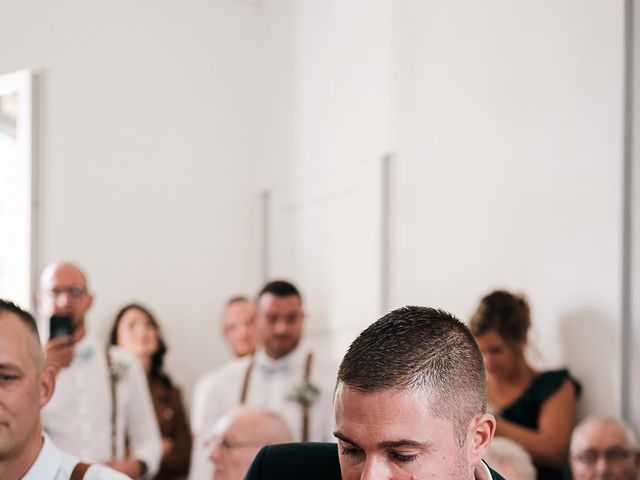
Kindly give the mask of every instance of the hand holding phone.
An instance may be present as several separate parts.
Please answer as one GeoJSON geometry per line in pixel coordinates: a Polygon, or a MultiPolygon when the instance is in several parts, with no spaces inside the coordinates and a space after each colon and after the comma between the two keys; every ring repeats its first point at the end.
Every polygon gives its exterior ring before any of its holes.
{"type": "Polygon", "coordinates": [[[57,371],[69,365],[73,359],[74,351],[74,347],[73,335],[74,331],[72,319],[69,315],[55,315],[50,318],[50,336],[44,347],[45,361],[46,365],[52,367],[57,371]]]}
{"type": "Polygon", "coordinates": [[[60,337],[72,337],[74,332],[73,324],[71,316],[67,315],[53,315],[50,319],[50,334],[49,338],[52,339],[60,337]]]}

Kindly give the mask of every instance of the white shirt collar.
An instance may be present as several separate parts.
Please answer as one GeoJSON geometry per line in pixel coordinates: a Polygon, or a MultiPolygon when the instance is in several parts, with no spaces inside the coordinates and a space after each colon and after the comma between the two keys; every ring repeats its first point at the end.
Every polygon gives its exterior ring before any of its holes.
{"type": "Polygon", "coordinates": [[[282,369],[287,369],[289,365],[297,363],[303,350],[299,344],[295,349],[286,355],[277,359],[275,359],[266,354],[264,348],[259,348],[256,352],[254,357],[257,364],[268,368],[277,370],[282,369]]]}
{"type": "Polygon", "coordinates": [[[63,458],[62,453],[55,446],[46,433],[43,433],[44,441],[40,452],[34,463],[22,479],[23,480],[40,480],[53,479],[61,467],[63,458]]]}
{"type": "Polygon", "coordinates": [[[487,464],[483,461],[481,461],[476,467],[474,473],[475,479],[478,480],[491,480],[492,478],[491,472],[487,464]]]}

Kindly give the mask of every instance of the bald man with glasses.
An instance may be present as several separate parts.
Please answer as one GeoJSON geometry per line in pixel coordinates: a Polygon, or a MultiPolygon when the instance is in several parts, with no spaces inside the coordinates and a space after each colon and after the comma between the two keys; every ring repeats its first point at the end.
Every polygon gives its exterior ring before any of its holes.
{"type": "Polygon", "coordinates": [[[590,416],[581,421],[575,428],[572,435],[570,450],[570,463],[574,480],[635,480],[639,475],[640,457],[636,437],[628,425],[616,419],[599,416],[590,416]]]}
{"type": "Polygon", "coordinates": [[[84,461],[105,464],[134,478],[155,474],[158,468],[162,451],[162,443],[145,376],[138,362],[128,352],[117,346],[106,347],[105,343],[89,333],[85,318],[94,300],[88,288],[86,275],[78,266],[65,262],[49,264],[42,273],[38,295],[39,329],[44,346],[45,364],[56,372],[56,390],[47,406],[42,411],[42,421],[44,429],[58,446],[84,461]],[[65,317],[72,327],[60,336],[50,337],[55,330],[52,316],[65,317]]]}

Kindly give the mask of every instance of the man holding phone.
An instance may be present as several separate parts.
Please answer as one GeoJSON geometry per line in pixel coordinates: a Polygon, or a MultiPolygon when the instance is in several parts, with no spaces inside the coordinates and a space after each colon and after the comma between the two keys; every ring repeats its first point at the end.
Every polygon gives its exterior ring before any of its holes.
{"type": "Polygon", "coordinates": [[[56,371],[57,388],[50,402],[42,411],[43,427],[61,449],[73,454],[84,461],[104,463],[134,478],[157,471],[161,454],[161,440],[144,373],[135,359],[119,347],[106,348],[104,343],[88,333],[85,317],[93,302],[93,296],[88,292],[86,276],[79,267],[70,263],[53,263],[43,270],[37,299],[41,336],[44,340],[45,364],[56,371]],[[125,450],[125,437],[128,441],[128,454],[125,450]]]}

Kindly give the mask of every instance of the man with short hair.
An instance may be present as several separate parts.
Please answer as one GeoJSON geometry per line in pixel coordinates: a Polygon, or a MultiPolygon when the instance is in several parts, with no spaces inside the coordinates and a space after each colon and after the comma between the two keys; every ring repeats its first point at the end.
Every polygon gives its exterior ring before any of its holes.
{"type": "Polygon", "coordinates": [[[267,410],[248,407],[238,407],[220,418],[214,427],[213,432],[212,444],[209,457],[215,466],[215,480],[243,480],[250,464],[261,447],[267,445],[284,443],[293,441],[292,434],[283,418],[279,414],[267,410]]]}
{"type": "Polygon", "coordinates": [[[225,339],[230,348],[236,357],[240,357],[253,354],[256,348],[257,341],[256,334],[256,309],[255,305],[251,300],[244,296],[235,296],[230,299],[225,306],[222,318],[222,332],[225,339]]]}
{"type": "Polygon", "coordinates": [[[296,441],[317,441],[330,440],[332,428],[332,395],[336,369],[334,364],[315,355],[309,349],[299,345],[302,335],[304,318],[301,295],[296,287],[289,282],[278,280],[266,284],[258,295],[256,325],[260,347],[254,355],[233,360],[199,380],[194,390],[191,423],[194,435],[194,445],[190,475],[190,480],[211,479],[213,466],[207,457],[208,452],[203,446],[204,438],[220,416],[239,405],[244,405],[276,411],[285,419],[296,441]]]}
{"type": "Polygon", "coordinates": [[[640,454],[635,435],[629,426],[623,422],[612,418],[600,416],[589,416],[581,421],[574,429],[571,440],[570,449],[570,464],[574,480],[635,480],[640,472],[640,454]]]}
{"type": "Polygon", "coordinates": [[[40,410],[50,399],[55,387],[55,371],[50,367],[45,367],[35,320],[31,315],[10,302],[0,299],[0,478],[5,479],[40,480],[66,480],[73,478],[88,480],[122,480],[129,478],[104,466],[93,466],[80,464],[77,459],[59,450],[47,436],[43,434],[40,419],[40,410]],[[71,477],[75,470],[77,477],[71,477]]]}
{"type": "Polygon", "coordinates": [[[338,440],[337,449],[333,448],[333,463],[328,457],[331,447],[325,444],[305,447],[279,446],[265,447],[257,456],[246,478],[268,480],[306,479],[381,480],[439,479],[446,480],[495,480],[503,479],[482,461],[495,432],[496,419],[486,413],[486,380],[482,356],[474,339],[465,325],[446,312],[426,307],[405,307],[390,312],[362,332],[350,346],[340,366],[335,394],[335,436],[338,440]],[[323,468],[322,475],[315,473],[323,468]]]}
{"type": "Polygon", "coordinates": [[[85,461],[104,463],[135,478],[146,474],[151,475],[157,471],[162,452],[161,439],[145,376],[137,360],[117,345],[109,347],[88,333],[85,316],[92,304],[93,298],[88,289],[86,276],[79,267],[70,263],[53,263],[44,269],[37,298],[39,310],[41,337],[44,341],[45,363],[56,371],[57,388],[50,402],[42,411],[42,422],[45,430],[60,447],[85,461]],[[69,316],[73,329],[73,334],[50,338],[50,318],[54,316],[69,316]],[[128,443],[125,450],[125,437],[128,443]]]}

